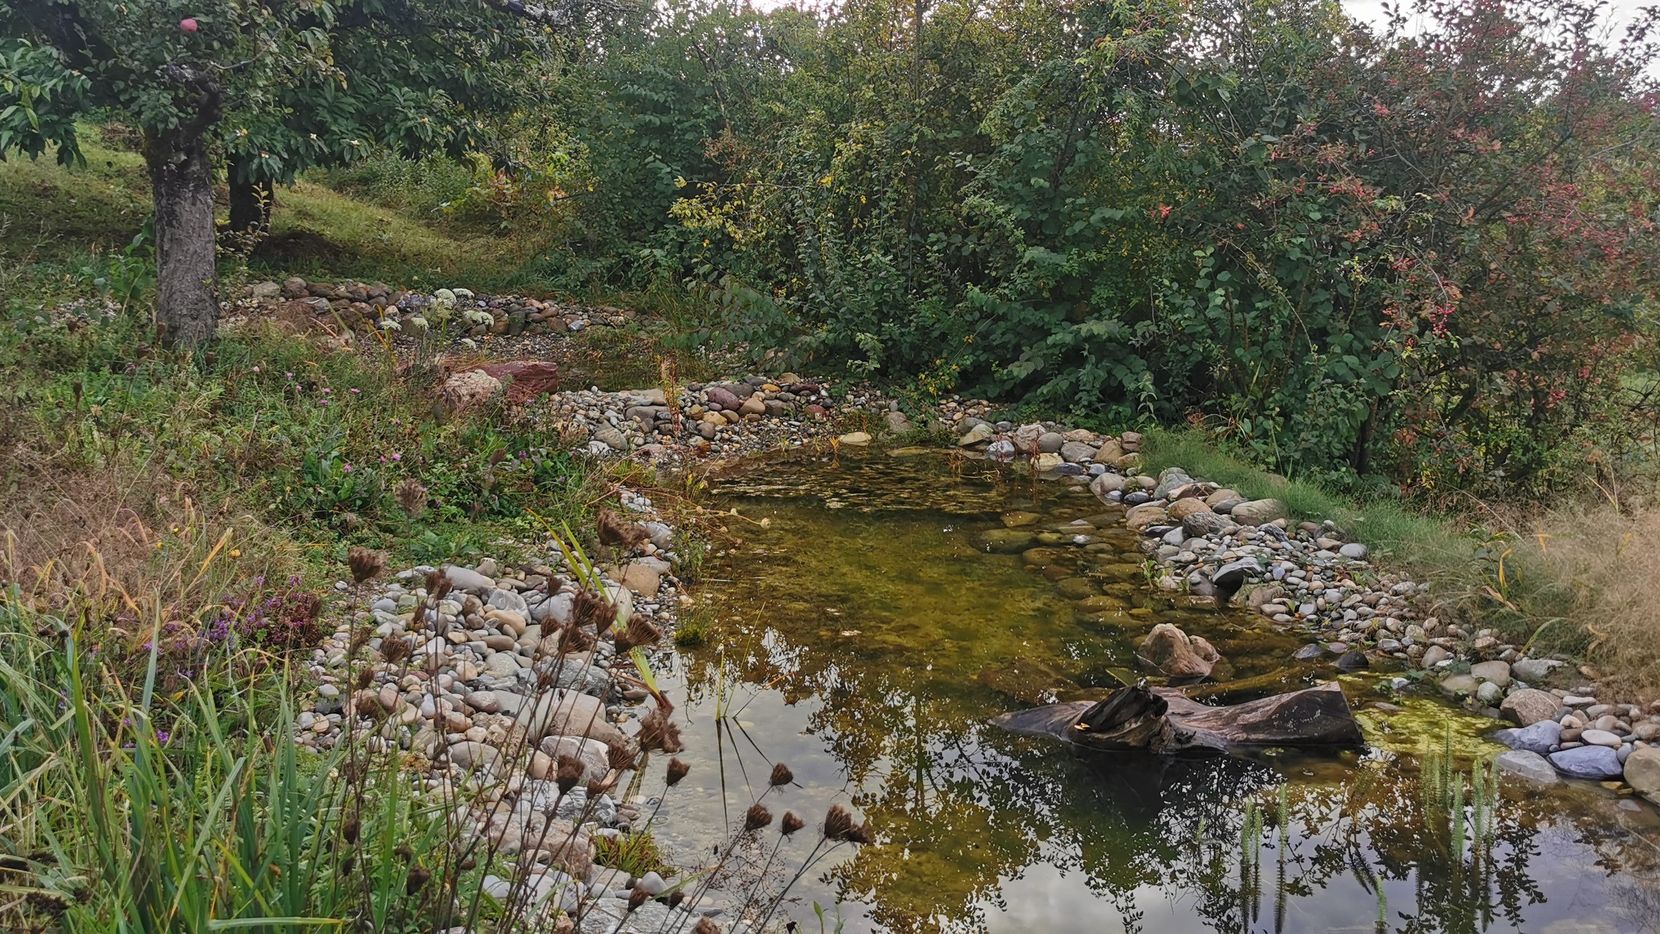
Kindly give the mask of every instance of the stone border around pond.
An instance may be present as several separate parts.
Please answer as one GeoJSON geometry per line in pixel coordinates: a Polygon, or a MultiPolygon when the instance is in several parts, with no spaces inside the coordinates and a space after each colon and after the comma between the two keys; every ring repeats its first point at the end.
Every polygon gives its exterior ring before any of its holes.
{"type": "MultiPolygon", "coordinates": [[[[482,884],[496,897],[508,896],[512,862],[527,859],[546,865],[528,876],[529,897],[539,913],[583,911],[578,931],[611,934],[689,928],[700,917],[716,918],[728,931],[748,931],[748,922],[728,917],[736,905],[714,890],[688,909],[657,901],[629,906],[634,889],[655,896],[671,893],[674,882],[653,871],[637,878],[595,863],[595,840],[645,830],[661,801],[638,795],[617,801],[611,795],[621,776],[612,759],[612,749],[633,748],[654,705],[629,656],[602,637],[582,651],[569,652],[542,628],[570,622],[579,598],[568,554],[551,542],[543,559],[512,570],[490,559],[469,566],[415,567],[398,572],[367,595],[352,594],[356,606],[312,657],[316,692],[296,723],[300,745],[322,750],[340,743],[349,729],[374,751],[410,756],[426,764],[423,790],[437,798],[448,788],[470,791],[479,835],[511,860],[482,884]],[[555,772],[565,756],[580,763],[582,774],[570,790],[559,794],[555,772]],[[442,600],[432,601],[427,582],[441,576],[451,588],[442,600]],[[606,787],[590,801],[588,787],[606,787]]],[[[615,608],[618,630],[644,620],[661,636],[673,636],[683,593],[675,530],[644,495],[624,490],[621,514],[608,522],[628,540],[617,544],[618,562],[596,569],[615,608]]]]}
{"type": "MultiPolygon", "coordinates": [[[[1647,706],[1599,703],[1590,685],[1569,689],[1537,687],[1566,662],[1528,657],[1522,648],[1507,644],[1491,629],[1472,630],[1419,612],[1429,586],[1383,572],[1372,565],[1366,544],[1348,540],[1332,521],[1291,523],[1285,503],[1272,499],[1253,500],[1172,466],[1154,477],[1138,473],[1140,434],[1130,431],[1114,437],[1047,423],[993,423],[983,418],[989,403],[949,401],[942,409],[962,448],[1002,462],[1026,461],[1040,477],[1084,484],[1103,502],[1124,506],[1126,525],[1143,536],[1143,551],[1166,568],[1159,585],[1169,591],[1228,598],[1238,589],[1244,604],[1282,627],[1298,627],[1314,640],[1297,653],[1298,659],[1334,658],[1343,669],[1366,665],[1359,652],[1397,660],[1435,681],[1442,692],[1490,716],[1517,724],[1494,735],[1513,750],[1498,757],[1500,767],[1527,780],[1556,781],[1558,776],[1607,782],[1660,803],[1660,700],[1647,706]],[[1231,584],[1244,571],[1244,587],[1231,584]]],[[[1389,682],[1397,690],[1411,686],[1405,677],[1389,682]]]]}

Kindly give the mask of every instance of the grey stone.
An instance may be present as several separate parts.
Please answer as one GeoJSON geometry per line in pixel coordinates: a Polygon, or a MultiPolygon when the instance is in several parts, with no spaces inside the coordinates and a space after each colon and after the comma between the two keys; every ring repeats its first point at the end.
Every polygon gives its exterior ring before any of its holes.
{"type": "Polygon", "coordinates": [[[453,565],[445,565],[443,569],[446,578],[456,590],[474,593],[481,593],[495,587],[495,580],[470,569],[453,565]]]}
{"type": "Polygon", "coordinates": [[[1164,469],[1159,475],[1158,482],[1153,492],[1154,498],[1163,498],[1168,496],[1170,492],[1178,487],[1193,483],[1193,478],[1180,468],[1173,467],[1164,469]]]}
{"type": "Polygon", "coordinates": [[[1470,673],[1481,680],[1495,683],[1500,689],[1509,685],[1511,678],[1510,665],[1506,662],[1497,660],[1474,663],[1471,667],[1470,673]]]}
{"type": "Polygon", "coordinates": [[[1569,777],[1592,780],[1602,780],[1621,777],[1623,770],[1614,749],[1604,746],[1587,745],[1552,753],[1549,757],[1551,763],[1560,773],[1569,777]]]}
{"type": "Polygon", "coordinates": [[[1580,734],[1580,741],[1590,746],[1601,746],[1617,750],[1622,744],[1620,737],[1614,733],[1599,729],[1587,729],[1580,734]]]}
{"type": "Polygon", "coordinates": [[[1557,698],[1545,691],[1530,688],[1513,691],[1500,705],[1501,714],[1506,718],[1524,727],[1543,721],[1553,721],[1559,705],[1557,698]]]}
{"type": "Polygon", "coordinates": [[[1359,543],[1348,543],[1342,545],[1338,550],[1339,554],[1344,557],[1354,560],[1364,560],[1368,557],[1369,551],[1366,545],[1359,543]]]}
{"type": "Polygon", "coordinates": [[[1638,793],[1652,800],[1660,800],[1660,748],[1650,747],[1634,748],[1625,760],[1623,766],[1624,779],[1638,793]]]}
{"type": "Polygon", "coordinates": [[[1209,511],[1192,513],[1182,518],[1182,528],[1187,535],[1194,537],[1202,538],[1223,533],[1234,525],[1228,518],[1209,511]]]}
{"type": "Polygon", "coordinates": [[[515,591],[499,588],[491,590],[485,602],[489,607],[515,612],[525,616],[530,615],[530,610],[524,598],[515,591]]]}
{"type": "Polygon", "coordinates": [[[1262,525],[1288,516],[1288,511],[1284,503],[1276,499],[1270,498],[1243,502],[1235,505],[1230,513],[1234,520],[1243,525],[1262,525]]]}
{"type": "Polygon", "coordinates": [[[970,447],[990,441],[996,432],[989,424],[983,422],[974,426],[959,439],[957,445],[963,447],[970,447]]]}
{"type": "Polygon", "coordinates": [[[1553,659],[1535,659],[1530,658],[1517,661],[1511,665],[1511,672],[1514,677],[1529,683],[1537,683],[1546,679],[1552,671],[1562,666],[1563,662],[1553,659]]]}
{"type": "Polygon", "coordinates": [[[1060,447],[1059,452],[1063,459],[1069,463],[1084,463],[1093,459],[1096,449],[1092,446],[1082,442],[1070,441],[1065,443],[1060,447]]]}
{"type": "Polygon", "coordinates": [[[1560,779],[1550,762],[1538,753],[1525,750],[1513,750],[1502,754],[1495,759],[1495,766],[1504,773],[1516,776],[1526,781],[1547,785],[1559,783],[1560,779]]]}

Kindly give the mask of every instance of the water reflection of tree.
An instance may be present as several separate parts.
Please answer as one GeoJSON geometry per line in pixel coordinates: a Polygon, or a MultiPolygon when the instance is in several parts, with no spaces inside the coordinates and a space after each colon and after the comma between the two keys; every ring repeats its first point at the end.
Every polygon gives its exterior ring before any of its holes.
{"type": "MultiPolygon", "coordinates": [[[[791,703],[816,698],[807,726],[845,771],[857,805],[883,840],[828,872],[842,898],[871,904],[875,922],[895,932],[984,929],[988,912],[1003,909],[1002,886],[1039,861],[1055,867],[1118,912],[1127,931],[1144,929],[1137,897],[1155,888],[1216,931],[1283,930],[1297,927],[1295,902],[1337,888],[1353,923],[1373,914],[1378,880],[1389,890],[1388,928],[1403,931],[1478,932],[1498,924],[1520,927],[1524,911],[1544,896],[1529,869],[1543,857],[1535,827],[1560,816],[1552,800],[1511,794],[1499,803],[1493,833],[1453,854],[1446,812],[1426,805],[1411,762],[1368,762],[1321,769],[1326,778],[1285,783],[1305,767],[1224,758],[1180,760],[1134,757],[1089,761],[1068,757],[1052,744],[1023,740],[978,725],[1004,701],[956,673],[923,671],[914,659],[929,657],[928,646],[917,646],[910,668],[888,645],[823,637],[821,621],[802,619],[787,627],[798,642],[758,625],[725,625],[718,640],[721,674],[707,649],[687,673],[693,693],[737,680],[776,689],[791,703]]],[[[1579,821],[1575,831],[1608,862],[1627,851],[1605,839],[1602,825],[1579,821]]],[[[781,608],[727,606],[774,620],[781,608]]]]}
{"type": "MultiPolygon", "coordinates": [[[[847,665],[832,652],[777,644],[744,644],[742,634],[724,644],[743,681],[771,685],[792,699],[820,698],[808,726],[847,772],[857,805],[878,829],[884,845],[864,849],[829,873],[842,897],[872,904],[875,921],[896,932],[984,928],[987,910],[998,910],[1002,885],[1039,860],[1054,866],[1118,910],[1128,931],[1143,929],[1136,893],[1155,886],[1218,931],[1287,929],[1287,905],[1342,882],[1370,899],[1376,881],[1411,881],[1411,901],[1388,904],[1391,930],[1477,932],[1501,923],[1519,928],[1526,908],[1544,898],[1528,867],[1540,854],[1535,828],[1558,814],[1552,799],[1512,794],[1499,801],[1492,834],[1452,855],[1446,813],[1429,813],[1408,762],[1365,763],[1342,770],[1345,780],[1290,784],[1280,807],[1281,767],[1233,758],[1173,760],[1147,756],[1085,761],[1057,753],[1057,748],[983,729],[965,711],[975,706],[962,692],[931,693],[913,674],[888,666],[847,665]],[[1262,816],[1261,859],[1253,872],[1242,839],[1248,799],[1262,816]]],[[[1599,845],[1610,832],[1589,824],[1579,836],[1610,860],[1617,847],[1599,845]]],[[[1365,902],[1356,900],[1356,918],[1366,917],[1365,902]]],[[[693,672],[693,685],[712,676],[693,672]]]]}

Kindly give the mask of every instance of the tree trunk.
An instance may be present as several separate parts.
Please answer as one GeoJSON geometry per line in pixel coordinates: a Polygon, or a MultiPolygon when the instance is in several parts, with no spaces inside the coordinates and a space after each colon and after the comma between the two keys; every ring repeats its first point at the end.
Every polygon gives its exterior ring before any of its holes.
{"type": "Polygon", "coordinates": [[[229,190],[229,229],[232,234],[246,236],[263,234],[269,225],[271,212],[274,202],[274,192],[272,184],[266,180],[255,181],[247,175],[239,160],[232,159],[229,164],[227,174],[229,190]]]}
{"type": "Polygon", "coordinates": [[[145,153],[153,188],[157,266],[157,291],[156,324],[162,340],[171,346],[194,347],[213,339],[218,313],[213,189],[205,134],[181,129],[146,138],[145,153]]]}

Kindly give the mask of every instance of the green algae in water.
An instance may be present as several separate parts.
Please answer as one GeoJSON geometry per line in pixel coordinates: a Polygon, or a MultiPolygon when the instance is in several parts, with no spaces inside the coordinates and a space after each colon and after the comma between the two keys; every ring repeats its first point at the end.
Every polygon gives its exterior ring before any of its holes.
{"type": "MultiPolygon", "coordinates": [[[[983,726],[989,716],[1052,696],[1091,695],[1138,673],[1133,646],[1156,621],[1172,621],[1217,643],[1236,676],[1275,678],[1300,640],[1245,615],[1180,605],[1132,578],[1136,538],[1107,524],[1090,528],[1088,546],[1038,545],[1053,552],[990,554],[981,535],[995,530],[1065,531],[1103,509],[1093,498],[980,463],[874,454],[835,461],[789,460],[730,481],[731,504],[766,527],[742,525],[743,547],[710,562],[708,600],[719,618],[708,645],[685,656],[677,677],[690,698],[688,805],[669,809],[665,835],[694,852],[708,849],[708,827],[748,805],[772,760],[790,763],[799,783],[767,801],[813,818],[831,803],[850,804],[870,821],[881,845],[839,854],[795,890],[805,900],[840,904],[847,931],[1372,931],[1381,900],[1395,928],[1454,931],[1535,930],[1585,922],[1578,930],[1634,930],[1631,891],[1647,891],[1655,850],[1611,828],[1606,801],[1504,788],[1479,834],[1462,837],[1455,854],[1448,808],[1427,804],[1414,756],[1454,728],[1455,757],[1486,755],[1492,722],[1456,714],[1433,698],[1401,700],[1402,712],[1357,711],[1375,745],[1366,755],[1172,759],[1133,755],[1080,760],[1055,744],[1009,736],[983,726]],[[1092,596],[1073,602],[1056,593],[1055,581],[1089,576],[1098,580],[1126,610],[1092,596]],[[730,714],[717,734],[716,709],[730,714]]],[[[1365,677],[1349,684],[1352,699],[1373,696],[1365,677]]]]}

